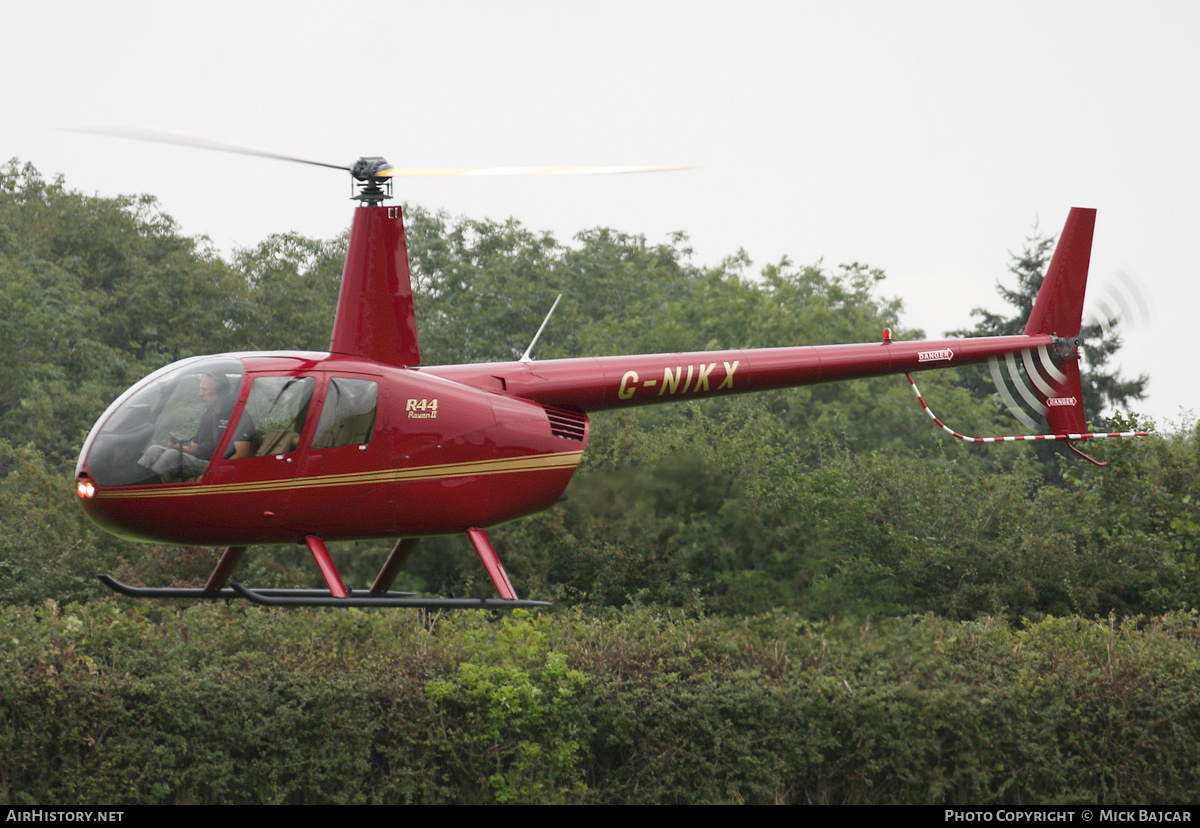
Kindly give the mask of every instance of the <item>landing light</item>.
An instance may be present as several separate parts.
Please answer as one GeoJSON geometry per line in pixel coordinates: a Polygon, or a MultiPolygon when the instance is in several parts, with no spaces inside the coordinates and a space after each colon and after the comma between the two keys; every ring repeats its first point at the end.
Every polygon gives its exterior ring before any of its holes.
{"type": "Polygon", "coordinates": [[[84,499],[92,499],[95,495],[96,490],[95,486],[90,480],[80,479],[77,483],[77,492],[78,496],[84,499]]]}

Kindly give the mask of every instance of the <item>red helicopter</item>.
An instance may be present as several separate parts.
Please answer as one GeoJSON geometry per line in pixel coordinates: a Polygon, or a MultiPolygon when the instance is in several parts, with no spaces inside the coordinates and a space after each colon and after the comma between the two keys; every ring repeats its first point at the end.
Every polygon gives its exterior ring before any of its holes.
{"type": "Polygon", "coordinates": [[[137,541],[226,547],[203,588],[137,588],[100,575],[105,585],[130,597],[245,598],[264,605],[450,607],[546,607],[546,602],[519,599],[486,533],[487,527],[547,508],[561,499],[588,443],[589,412],[978,363],[1022,355],[1053,435],[975,440],[1056,439],[1072,442],[1113,435],[1086,434],[1077,351],[1096,210],[1072,208],[1025,331],[1019,336],[917,341],[894,341],[887,330],[873,343],[531,361],[527,354],[514,362],[444,366],[422,366],[401,207],[386,205],[393,177],[418,171],[396,169],[378,157],[361,159],[350,169],[357,201],[329,352],[227,353],[186,359],[157,370],[121,395],[96,422],[82,449],[75,472],[79,501],[89,518],[106,531],[137,541]],[[468,535],[500,598],[425,598],[390,589],[420,536],[461,533],[468,535]],[[229,581],[249,544],[302,543],[311,551],[329,590],[253,589],[229,581]],[[369,590],[347,590],[329,555],[326,542],[388,537],[400,539],[369,590]]]}

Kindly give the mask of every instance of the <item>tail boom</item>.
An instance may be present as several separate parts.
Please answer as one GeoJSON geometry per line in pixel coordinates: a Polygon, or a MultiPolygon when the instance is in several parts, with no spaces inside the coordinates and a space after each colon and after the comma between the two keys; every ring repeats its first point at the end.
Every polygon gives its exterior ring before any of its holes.
{"type": "Polygon", "coordinates": [[[886,331],[881,342],[855,344],[676,353],[420,368],[438,376],[551,406],[587,412],[805,385],[974,364],[1004,357],[1014,372],[1018,353],[1036,389],[1026,393],[1029,401],[1039,403],[1056,435],[1083,435],[1086,431],[1077,350],[1096,213],[1092,208],[1072,208],[1022,335],[944,340],[894,341],[886,331]]]}
{"type": "Polygon", "coordinates": [[[820,346],[810,346],[518,362],[498,364],[428,367],[419,369],[451,380],[488,388],[548,405],[587,412],[660,403],[966,365],[984,362],[990,357],[1054,346],[1054,338],[1048,335],[1016,336],[945,340],[896,341],[820,346]]]}

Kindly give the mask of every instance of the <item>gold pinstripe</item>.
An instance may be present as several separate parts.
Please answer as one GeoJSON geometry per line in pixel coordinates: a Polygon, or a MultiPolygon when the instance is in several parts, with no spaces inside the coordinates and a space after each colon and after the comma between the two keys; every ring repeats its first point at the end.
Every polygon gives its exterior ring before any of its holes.
{"type": "Polygon", "coordinates": [[[157,486],[125,491],[99,491],[98,496],[130,499],[212,495],[380,484],[527,472],[534,472],[576,468],[582,457],[582,450],[547,454],[402,468],[393,468],[353,473],[281,480],[223,484],[190,485],[168,488],[157,486]]]}

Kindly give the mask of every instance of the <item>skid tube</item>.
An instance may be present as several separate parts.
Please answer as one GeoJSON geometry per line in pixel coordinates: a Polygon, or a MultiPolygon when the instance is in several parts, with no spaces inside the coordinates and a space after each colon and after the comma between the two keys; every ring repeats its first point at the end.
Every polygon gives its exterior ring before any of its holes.
{"type": "Polygon", "coordinates": [[[252,589],[236,583],[223,589],[136,587],[123,583],[108,575],[99,575],[99,580],[111,590],[130,598],[162,598],[192,600],[245,599],[264,606],[285,606],[361,608],[479,609],[508,609],[549,607],[551,602],[519,599],[418,597],[415,593],[403,592],[374,593],[367,590],[350,590],[346,598],[334,597],[325,589],[252,589]]]}
{"type": "Polygon", "coordinates": [[[350,590],[345,587],[323,540],[314,534],[303,538],[329,589],[252,589],[237,583],[226,586],[232,573],[246,552],[246,546],[231,546],[225,550],[203,588],[170,588],[136,587],[125,584],[108,575],[98,575],[101,582],[114,591],[131,598],[157,598],[210,600],[242,598],[263,606],[367,608],[472,609],[525,609],[549,607],[552,602],[519,599],[484,530],[473,526],[467,533],[500,596],[496,598],[454,598],[420,597],[415,593],[390,591],[390,585],[413,551],[417,539],[409,538],[398,541],[370,590],[350,590]]]}

